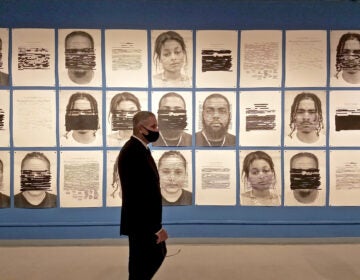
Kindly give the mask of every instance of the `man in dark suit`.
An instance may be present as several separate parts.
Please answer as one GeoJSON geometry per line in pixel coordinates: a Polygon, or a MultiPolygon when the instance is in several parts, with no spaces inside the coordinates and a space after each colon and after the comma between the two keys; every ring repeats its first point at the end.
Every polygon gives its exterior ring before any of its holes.
{"type": "Polygon", "coordinates": [[[129,140],[123,147],[120,152],[118,160],[118,170],[121,183],[122,193],[122,201],[120,235],[128,235],[129,241],[129,280],[146,280],[151,279],[161,265],[166,255],[167,251],[165,241],[168,238],[166,230],[162,228],[162,201],[158,171],[147,144],[156,141],[159,136],[158,124],[154,114],[146,111],[140,111],[133,117],[133,134],[129,140]]]}

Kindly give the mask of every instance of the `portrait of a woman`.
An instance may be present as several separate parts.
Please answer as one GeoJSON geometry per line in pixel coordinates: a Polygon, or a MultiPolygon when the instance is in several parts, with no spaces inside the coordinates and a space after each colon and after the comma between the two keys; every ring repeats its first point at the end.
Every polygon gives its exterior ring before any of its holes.
{"type": "Polygon", "coordinates": [[[160,156],[158,163],[158,167],[160,179],[160,183],[162,198],[162,203],[164,206],[171,205],[192,205],[192,193],[184,188],[186,187],[187,183],[187,162],[184,156],[178,151],[166,151],[160,156]]]}
{"type": "Polygon", "coordinates": [[[244,184],[244,190],[241,194],[241,205],[258,206],[277,206],[281,204],[281,200],[276,189],[276,175],[273,161],[270,155],[262,151],[254,151],[246,155],[242,163],[242,180],[244,184]]]}
{"type": "Polygon", "coordinates": [[[157,36],[154,45],[154,50],[153,59],[154,61],[153,78],[152,82],[154,87],[191,87],[191,80],[189,77],[187,69],[188,63],[188,59],[187,50],[184,38],[178,33],[174,31],[166,31],[157,36]]]}

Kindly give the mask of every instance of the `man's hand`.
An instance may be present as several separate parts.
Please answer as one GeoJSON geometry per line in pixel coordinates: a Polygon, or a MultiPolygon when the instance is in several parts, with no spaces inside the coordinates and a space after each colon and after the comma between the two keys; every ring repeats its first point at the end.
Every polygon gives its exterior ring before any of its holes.
{"type": "Polygon", "coordinates": [[[168,235],[166,230],[162,228],[163,229],[161,229],[156,233],[157,239],[156,243],[158,244],[168,239],[168,235]]]}

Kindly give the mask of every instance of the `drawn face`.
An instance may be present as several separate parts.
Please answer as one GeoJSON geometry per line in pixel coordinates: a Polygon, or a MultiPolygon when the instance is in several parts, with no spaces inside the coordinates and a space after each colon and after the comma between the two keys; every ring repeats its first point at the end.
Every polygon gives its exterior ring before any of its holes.
{"type": "MultiPolygon", "coordinates": [[[[67,51],[68,50],[70,49],[75,53],[73,54],[81,57],[85,57],[89,54],[89,50],[93,48],[91,40],[87,37],[80,34],[78,35],[74,35],[68,38],[66,46],[67,51]]],[[[91,67],[83,65],[79,66],[76,62],[73,66],[73,64],[69,64],[68,68],[75,77],[80,78],[81,78],[87,74],[91,68],[91,67]]]]}
{"type": "Polygon", "coordinates": [[[168,156],[162,159],[159,169],[160,181],[161,188],[165,191],[169,193],[177,192],[184,187],[186,180],[186,169],[183,160],[179,157],[174,155],[172,156],[168,156]]]}
{"type": "Polygon", "coordinates": [[[223,136],[227,132],[230,121],[230,114],[226,100],[220,97],[215,97],[207,100],[204,105],[203,114],[203,123],[204,127],[207,132],[216,136],[223,136]]]}
{"type": "Polygon", "coordinates": [[[174,96],[170,96],[163,98],[160,104],[160,105],[159,109],[164,110],[169,110],[173,111],[178,110],[185,110],[185,105],[183,101],[180,97],[174,96]]]}
{"type": "Polygon", "coordinates": [[[274,181],[274,172],[272,171],[270,166],[267,161],[266,161],[262,159],[255,159],[250,165],[248,177],[248,180],[252,188],[258,190],[262,190],[269,189],[272,185],[274,181]]]}
{"type": "Polygon", "coordinates": [[[298,169],[314,169],[318,168],[316,162],[313,158],[307,156],[303,156],[301,157],[295,158],[292,163],[292,164],[291,168],[298,169]]]}
{"type": "Polygon", "coordinates": [[[177,96],[168,96],[163,98],[162,97],[159,107],[158,115],[159,127],[163,137],[168,140],[175,140],[179,138],[181,134],[184,130],[187,125],[187,117],[186,113],[185,104],[181,97],[177,96]]]}
{"type": "MultiPolygon", "coordinates": [[[[92,114],[92,110],[91,105],[89,100],[85,98],[81,98],[83,99],[77,99],[74,103],[73,110],[77,110],[78,115],[88,115],[92,114]]],[[[80,134],[84,134],[88,132],[90,130],[77,130],[80,134]]]]}
{"type": "Polygon", "coordinates": [[[360,65],[360,42],[356,39],[350,39],[345,42],[344,47],[342,51],[343,58],[344,60],[342,64],[343,71],[348,72],[346,73],[352,74],[356,73],[359,69],[360,65]]]}
{"type": "MultiPolygon", "coordinates": [[[[36,158],[32,158],[25,160],[22,167],[22,170],[29,170],[34,172],[39,171],[50,171],[49,168],[48,164],[44,159],[36,158]]],[[[40,195],[45,192],[42,190],[28,190],[29,193],[34,196],[39,195],[40,195]]]]}
{"type": "Polygon", "coordinates": [[[162,65],[165,72],[175,73],[179,73],[179,75],[182,67],[183,67],[185,60],[185,54],[180,44],[175,40],[166,40],[161,49],[160,62],[162,65]]]}
{"type": "Polygon", "coordinates": [[[314,101],[311,99],[304,99],[299,102],[299,105],[296,112],[295,120],[296,128],[299,132],[306,133],[310,133],[316,130],[318,126],[319,123],[318,118],[318,114],[315,105],[314,101]]]}
{"type": "Polygon", "coordinates": [[[134,116],[139,110],[136,104],[131,100],[121,100],[120,102],[116,104],[114,108],[112,110],[112,130],[117,131],[128,131],[128,132],[132,131],[133,125],[133,118],[134,116]]]}
{"type": "Polygon", "coordinates": [[[138,112],[138,109],[135,103],[129,100],[124,100],[117,104],[116,110],[120,111],[133,112],[135,113],[138,112]]]}
{"type": "MultiPolygon", "coordinates": [[[[316,161],[312,158],[307,156],[303,156],[297,158],[293,160],[291,168],[298,169],[305,169],[303,170],[310,169],[317,169],[318,167],[316,161]]],[[[317,195],[318,191],[317,189],[313,189],[307,188],[309,189],[297,189],[293,190],[296,199],[304,203],[308,201],[309,199],[313,202],[316,198],[317,197],[313,195],[317,195]]]]}

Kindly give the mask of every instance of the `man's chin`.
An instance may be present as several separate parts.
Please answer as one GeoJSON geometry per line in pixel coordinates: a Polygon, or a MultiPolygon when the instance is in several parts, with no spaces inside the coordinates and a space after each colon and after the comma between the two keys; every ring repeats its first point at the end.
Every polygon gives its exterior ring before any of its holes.
{"type": "Polygon", "coordinates": [[[76,131],[80,134],[86,134],[90,131],[88,130],[78,130],[76,131]]]}
{"type": "Polygon", "coordinates": [[[86,76],[89,71],[90,70],[81,70],[75,69],[77,70],[73,69],[75,70],[69,70],[69,71],[71,74],[72,75],[75,77],[80,78],[86,76]]]}
{"type": "Polygon", "coordinates": [[[224,131],[223,127],[221,126],[211,126],[211,130],[214,132],[224,131]]]}
{"type": "Polygon", "coordinates": [[[305,134],[309,134],[315,132],[316,130],[315,126],[313,125],[303,125],[299,127],[298,128],[297,130],[305,134]]]}
{"type": "Polygon", "coordinates": [[[167,191],[165,192],[170,193],[176,193],[180,190],[182,189],[178,187],[169,187],[164,189],[167,191]]]}
{"type": "Polygon", "coordinates": [[[209,129],[209,128],[205,130],[207,136],[209,136],[214,139],[220,138],[224,136],[226,133],[227,132],[223,129],[209,129]]]}
{"type": "Polygon", "coordinates": [[[167,139],[168,138],[170,139],[179,137],[181,135],[182,131],[180,130],[166,129],[162,129],[164,130],[161,130],[162,135],[167,139]]]}

